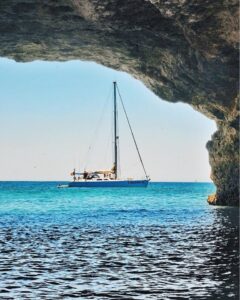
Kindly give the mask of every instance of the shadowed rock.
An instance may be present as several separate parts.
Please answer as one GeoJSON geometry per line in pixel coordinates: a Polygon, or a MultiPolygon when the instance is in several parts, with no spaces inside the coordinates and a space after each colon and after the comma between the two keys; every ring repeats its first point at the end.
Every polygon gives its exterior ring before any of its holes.
{"type": "Polygon", "coordinates": [[[2,0],[0,4],[0,56],[12,58],[17,61],[48,60],[68,60],[72,59],[91,60],[115,69],[126,71],[141,81],[164,100],[175,102],[180,101],[186,103],[217,122],[218,130],[207,145],[212,169],[212,178],[217,188],[217,193],[211,203],[225,205],[237,205],[239,196],[238,182],[239,176],[238,134],[239,130],[238,89],[238,1],[232,0],[207,1],[179,0],[100,0],[2,0]]]}

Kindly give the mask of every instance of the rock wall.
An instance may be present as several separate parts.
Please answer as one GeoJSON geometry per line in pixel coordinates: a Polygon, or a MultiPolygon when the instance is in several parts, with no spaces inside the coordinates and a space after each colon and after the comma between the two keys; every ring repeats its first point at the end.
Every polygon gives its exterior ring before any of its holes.
{"type": "Polygon", "coordinates": [[[163,99],[172,102],[182,101],[189,104],[194,108],[217,122],[218,130],[207,145],[209,152],[212,171],[212,178],[217,187],[217,192],[215,196],[208,199],[211,204],[235,205],[238,203],[239,189],[238,191],[239,151],[238,146],[239,116],[237,104],[238,90],[238,0],[220,0],[216,1],[208,0],[101,0],[1,0],[0,5],[0,56],[12,58],[17,61],[48,60],[64,60],[77,59],[94,61],[110,67],[128,72],[145,83],[152,90],[163,99]]]}
{"type": "Polygon", "coordinates": [[[216,133],[212,136],[212,140],[207,143],[207,148],[209,152],[210,162],[212,168],[212,172],[211,177],[215,183],[217,187],[217,191],[216,195],[209,196],[208,201],[210,204],[227,205],[232,205],[236,206],[239,205],[239,112],[239,99],[236,99],[235,106],[233,106],[232,112],[227,120],[221,121],[217,121],[218,129],[216,133]]]}

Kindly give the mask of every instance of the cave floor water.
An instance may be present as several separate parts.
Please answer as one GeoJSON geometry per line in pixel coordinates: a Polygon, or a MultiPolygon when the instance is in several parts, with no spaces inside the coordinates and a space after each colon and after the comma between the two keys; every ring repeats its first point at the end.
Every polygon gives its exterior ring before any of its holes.
{"type": "Polygon", "coordinates": [[[238,265],[238,210],[234,208],[208,206],[206,199],[214,190],[212,183],[151,183],[147,189],[135,188],[127,189],[57,189],[58,182],[0,182],[0,299],[152,299],[238,299],[238,284],[239,280],[238,265]]]}

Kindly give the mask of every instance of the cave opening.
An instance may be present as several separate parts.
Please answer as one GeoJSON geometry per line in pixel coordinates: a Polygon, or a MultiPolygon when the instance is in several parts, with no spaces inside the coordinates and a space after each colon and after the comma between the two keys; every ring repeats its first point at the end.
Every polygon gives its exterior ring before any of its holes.
{"type": "MultiPolygon", "coordinates": [[[[180,103],[171,103],[163,101],[147,88],[144,84],[127,73],[114,70],[92,62],[86,61],[51,62],[37,61],[26,63],[20,63],[7,59],[0,59],[1,69],[0,77],[3,84],[1,102],[1,127],[5,129],[1,144],[2,153],[0,180],[68,180],[70,171],[73,167],[82,168],[84,164],[83,160],[98,122],[99,115],[104,105],[112,81],[117,80],[123,95],[147,169],[153,181],[174,182],[210,182],[210,167],[208,161],[208,155],[205,145],[216,129],[215,122],[207,118],[194,110],[188,105],[180,103]]],[[[128,170],[133,176],[140,175],[133,149],[130,145],[126,129],[123,125],[121,143],[121,165],[128,166],[128,170]]],[[[111,146],[106,148],[101,146],[106,140],[98,136],[99,146],[95,145],[90,166],[101,166],[111,160],[111,146]]],[[[112,106],[108,104],[100,132],[109,131],[112,106]]],[[[126,171],[123,166],[123,176],[126,171]]]]}

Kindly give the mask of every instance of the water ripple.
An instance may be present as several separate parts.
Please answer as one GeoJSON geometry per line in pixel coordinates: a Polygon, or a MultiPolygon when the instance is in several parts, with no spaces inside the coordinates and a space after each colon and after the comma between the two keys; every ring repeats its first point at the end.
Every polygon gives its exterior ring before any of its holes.
{"type": "MultiPolygon", "coordinates": [[[[180,204],[178,197],[173,207],[173,196],[171,195],[169,204],[162,202],[155,189],[143,192],[141,204],[133,197],[128,198],[117,192],[122,201],[113,202],[109,191],[105,194],[94,194],[87,200],[79,201],[79,192],[73,191],[52,191],[49,202],[62,195],[64,202],[66,197],[71,208],[57,204],[54,210],[46,198],[40,206],[37,190],[34,185],[34,197],[24,201],[27,209],[18,210],[19,199],[9,208],[0,195],[0,299],[125,299],[147,300],[168,299],[238,299],[238,285],[239,279],[238,264],[238,211],[233,208],[215,208],[207,206],[205,202],[198,200],[189,207],[189,201],[185,201],[185,193],[180,204]],[[35,207],[34,201],[39,201],[35,207]],[[28,208],[30,202],[32,209],[28,208]]],[[[91,193],[83,191],[83,199],[86,193],[89,197],[91,193]]],[[[159,189],[160,196],[163,190],[159,189]]],[[[40,199],[44,198],[42,193],[40,199]]],[[[24,196],[18,191],[19,195],[24,196]]]]}

